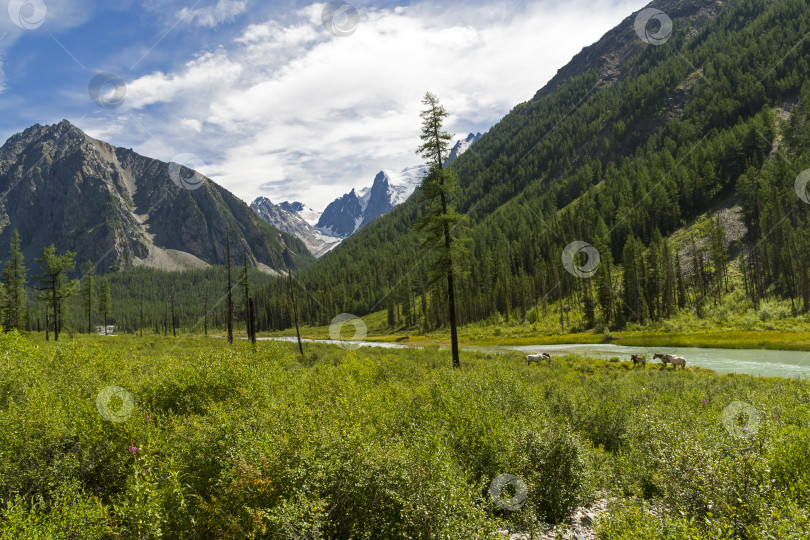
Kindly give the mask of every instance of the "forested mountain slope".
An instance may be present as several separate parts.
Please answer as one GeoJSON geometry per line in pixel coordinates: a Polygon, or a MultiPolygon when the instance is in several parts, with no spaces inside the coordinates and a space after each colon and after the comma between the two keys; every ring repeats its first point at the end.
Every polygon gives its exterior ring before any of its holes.
{"type": "MultiPolygon", "coordinates": [[[[797,299],[797,308],[806,309],[810,295],[808,206],[794,187],[797,174],[809,166],[806,110],[810,103],[810,39],[810,7],[804,2],[668,0],[650,4],[672,18],[672,35],[661,45],[646,43],[635,33],[635,14],[577,57],[531,100],[517,106],[452,165],[460,181],[453,203],[468,216],[467,226],[454,232],[471,240],[458,296],[460,320],[470,323],[497,314],[520,317],[538,304],[561,299],[584,308],[591,324],[663,318],[678,309],[702,309],[728,285],[729,252],[717,229],[707,246],[693,250],[691,261],[683,261],[673,251],[666,236],[704,211],[733,195],[739,199],[748,231],[739,268],[751,303],[771,294],[797,299]],[[590,280],[567,272],[561,260],[565,248],[575,241],[588,242],[599,252],[601,262],[590,280]]],[[[308,293],[300,306],[307,322],[323,324],[342,311],[360,315],[388,307],[429,328],[442,323],[445,307],[438,300],[442,284],[428,285],[418,238],[412,229],[420,210],[415,197],[360,232],[297,277],[308,293]]],[[[274,284],[269,291],[283,314],[286,300],[274,284]]]]}

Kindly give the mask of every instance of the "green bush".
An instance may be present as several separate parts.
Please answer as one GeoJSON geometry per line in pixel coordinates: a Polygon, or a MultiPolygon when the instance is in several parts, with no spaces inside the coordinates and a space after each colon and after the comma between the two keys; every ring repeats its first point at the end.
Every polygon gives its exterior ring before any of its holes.
{"type": "Polygon", "coordinates": [[[583,446],[576,435],[565,425],[550,429],[540,434],[533,432],[526,433],[522,442],[522,468],[528,484],[528,504],[534,507],[536,514],[551,523],[559,523],[568,517],[572,509],[588,500],[590,487],[583,446]]]}

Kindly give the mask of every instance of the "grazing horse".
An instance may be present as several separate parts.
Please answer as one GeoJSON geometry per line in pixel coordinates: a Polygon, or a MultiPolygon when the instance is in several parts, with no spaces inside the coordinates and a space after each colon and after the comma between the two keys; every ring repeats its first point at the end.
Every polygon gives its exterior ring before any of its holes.
{"type": "Polygon", "coordinates": [[[526,356],[527,367],[531,362],[541,363],[545,359],[550,366],[550,360],[551,356],[547,353],[541,353],[539,354],[531,354],[526,356]]]}
{"type": "Polygon", "coordinates": [[[654,356],[655,359],[660,358],[665,368],[668,363],[672,363],[676,370],[679,365],[683,369],[685,369],[686,362],[684,358],[673,354],[668,354],[656,353],[654,356]]]}
{"type": "Polygon", "coordinates": [[[683,357],[672,355],[670,355],[670,363],[675,367],[676,371],[678,366],[679,366],[683,369],[685,369],[686,361],[683,357]]]}
{"type": "Polygon", "coordinates": [[[644,366],[646,366],[646,358],[644,355],[638,354],[633,354],[632,356],[631,354],[631,359],[634,365],[634,369],[639,363],[643,365],[644,366]]]}

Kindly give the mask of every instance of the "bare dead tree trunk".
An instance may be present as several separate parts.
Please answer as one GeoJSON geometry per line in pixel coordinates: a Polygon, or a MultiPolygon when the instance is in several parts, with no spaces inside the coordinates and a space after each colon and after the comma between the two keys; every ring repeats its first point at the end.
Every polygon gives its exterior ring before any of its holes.
{"type": "Polygon", "coordinates": [[[233,310],[232,287],[232,268],[230,242],[230,230],[228,226],[227,232],[226,245],[226,251],[227,261],[226,265],[227,269],[227,336],[229,344],[233,344],[233,310]]]}
{"type": "Polygon", "coordinates": [[[176,337],[175,316],[173,293],[172,293],[170,298],[171,302],[171,324],[173,333],[173,337],[176,337]]]}
{"type": "Polygon", "coordinates": [[[58,342],[59,332],[59,307],[57,291],[56,284],[56,279],[54,276],[52,279],[52,295],[54,310],[54,340],[58,342]]]}
{"type": "Polygon", "coordinates": [[[207,288],[204,295],[204,334],[206,338],[207,336],[208,324],[208,293],[207,288]]]}
{"type": "Polygon", "coordinates": [[[256,343],[256,337],[255,314],[255,308],[254,299],[249,297],[248,310],[249,336],[251,341],[255,346],[256,343]]]}
{"type": "Polygon", "coordinates": [[[294,290],[293,282],[291,272],[292,271],[288,268],[289,283],[290,287],[290,291],[293,307],[293,312],[298,344],[300,353],[302,356],[304,355],[302,342],[300,334],[299,326],[298,313],[294,290]]]}

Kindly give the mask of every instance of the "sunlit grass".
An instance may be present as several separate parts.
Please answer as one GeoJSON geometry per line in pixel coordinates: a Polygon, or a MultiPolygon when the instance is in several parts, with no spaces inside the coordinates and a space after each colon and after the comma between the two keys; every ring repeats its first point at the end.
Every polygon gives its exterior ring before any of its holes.
{"type": "Polygon", "coordinates": [[[603,496],[621,501],[613,518],[599,526],[611,538],[661,526],[648,522],[642,506],[667,507],[668,528],[700,537],[709,530],[746,526],[752,531],[780,531],[784,523],[806,525],[810,486],[806,465],[810,440],[809,381],[716,375],[698,367],[676,372],[575,356],[556,356],[550,365],[527,365],[519,353],[496,355],[462,352],[462,369],[452,369],[448,353],[437,348],[395,350],[363,348],[352,352],[330,345],[306,344],[303,358],[293,343],[237,341],[233,346],[217,337],[67,336],[58,343],[4,333],[0,342],[0,420],[0,527],[2,538],[271,538],[275,537],[378,538],[496,538],[497,529],[521,530],[566,517],[572,506],[603,496]],[[503,473],[523,479],[529,491],[524,505],[514,511],[502,510],[488,494],[492,481],[503,473]],[[735,438],[726,426],[746,425],[747,418],[724,418],[724,410],[735,401],[747,402],[758,412],[751,438],[735,438]],[[119,392],[110,403],[110,419],[99,412],[98,395],[112,385],[132,394],[133,410],[127,411],[119,392]]]}

